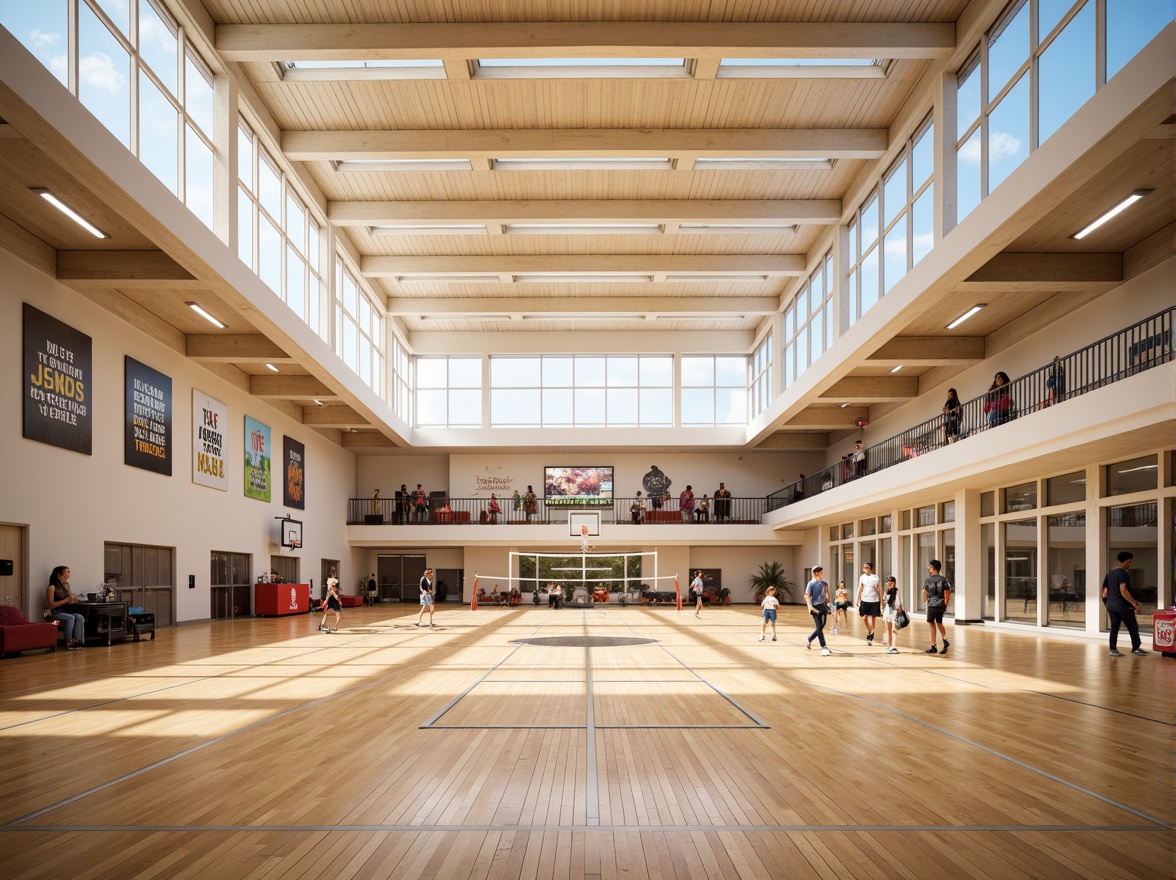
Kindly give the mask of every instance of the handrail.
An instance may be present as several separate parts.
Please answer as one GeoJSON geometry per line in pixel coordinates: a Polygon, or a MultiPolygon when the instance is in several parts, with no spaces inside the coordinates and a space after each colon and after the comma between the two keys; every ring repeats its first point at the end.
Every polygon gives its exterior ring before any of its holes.
{"type": "Polygon", "coordinates": [[[1014,380],[997,392],[990,390],[963,403],[957,420],[941,414],[866,449],[864,461],[855,462],[851,456],[842,456],[842,460],[768,495],[768,512],[822,493],[851,481],[894,466],[951,443],[962,442],[976,434],[1000,426],[1024,414],[1075,398],[1174,359],[1173,318],[1176,308],[1169,308],[1067,355],[1014,380]]]}
{"type": "MultiPolygon", "coordinates": [[[[632,497],[618,497],[598,505],[550,504],[539,498],[534,513],[528,516],[523,505],[515,509],[513,497],[496,499],[501,510],[496,516],[489,515],[489,498],[432,498],[422,511],[407,503],[401,503],[394,499],[348,499],[347,525],[432,525],[559,524],[567,522],[567,511],[600,510],[603,522],[612,525],[637,525],[631,514],[632,497]]],[[[680,510],[678,499],[670,497],[654,508],[645,498],[640,499],[647,505],[640,524],[760,524],[768,501],[762,497],[708,498],[708,511],[700,512],[700,498],[695,499],[695,509],[687,514],[680,510]]]]}

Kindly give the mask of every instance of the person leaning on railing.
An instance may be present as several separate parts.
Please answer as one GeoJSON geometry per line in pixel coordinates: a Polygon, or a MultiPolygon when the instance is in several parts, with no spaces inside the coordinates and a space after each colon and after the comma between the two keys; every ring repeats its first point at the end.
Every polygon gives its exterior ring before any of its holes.
{"type": "Polygon", "coordinates": [[[1014,409],[1010,386],[1010,379],[1004,371],[998,371],[995,376],[993,383],[985,396],[984,410],[990,428],[1002,424],[1013,418],[1014,409]]]}

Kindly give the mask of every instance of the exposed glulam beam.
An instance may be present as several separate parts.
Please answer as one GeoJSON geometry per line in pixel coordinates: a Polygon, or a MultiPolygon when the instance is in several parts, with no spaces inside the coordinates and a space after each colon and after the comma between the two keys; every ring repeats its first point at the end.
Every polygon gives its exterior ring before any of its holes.
{"type": "Polygon", "coordinates": [[[811,407],[798,413],[779,427],[783,429],[792,428],[815,429],[830,431],[845,431],[855,427],[855,422],[869,418],[869,409],[865,407],[851,407],[846,408],[834,407],[811,407]]]}
{"type": "Polygon", "coordinates": [[[565,255],[558,254],[517,255],[508,254],[467,256],[366,256],[361,259],[361,271],[365,276],[402,278],[417,275],[453,275],[454,283],[460,283],[462,274],[478,276],[497,273],[512,274],[578,275],[595,274],[651,274],[666,273],[695,275],[740,273],[771,276],[802,276],[805,272],[805,257],[798,255],[689,255],[655,254],[565,255]]]}
{"type": "Polygon", "coordinates": [[[340,437],[341,445],[344,449],[393,449],[398,448],[396,443],[381,433],[370,431],[344,432],[340,437]]]}
{"type": "Polygon", "coordinates": [[[917,377],[886,376],[884,377],[846,377],[836,382],[818,396],[822,399],[871,403],[912,400],[919,395],[919,381],[917,377]]]}
{"type": "Polygon", "coordinates": [[[370,423],[351,407],[341,404],[332,404],[323,406],[310,406],[302,408],[302,424],[312,427],[345,429],[351,427],[366,426],[370,423]]]}
{"type": "Polygon", "coordinates": [[[628,22],[364,23],[287,25],[255,24],[217,24],[215,37],[217,53],[229,61],[406,59],[464,59],[482,57],[684,57],[946,58],[956,47],[953,23],[741,22],[628,22]]]}
{"type": "Polygon", "coordinates": [[[242,363],[272,363],[293,362],[292,358],[267,337],[259,334],[209,334],[205,335],[189,335],[186,339],[186,356],[199,362],[242,363]]]}
{"type": "Polygon", "coordinates": [[[829,158],[872,159],[881,157],[889,144],[886,129],[589,129],[467,130],[387,130],[333,131],[289,130],[282,133],[282,150],[290,161],[479,158],[651,158],[668,157],[829,158]]]}
{"type": "Polygon", "coordinates": [[[636,221],[649,223],[690,222],[737,223],[748,226],[775,224],[832,224],[840,221],[841,200],[799,200],[549,200],[330,202],[326,213],[332,225],[350,227],[415,224],[504,223],[623,223],[636,221]]]}
{"type": "Polygon", "coordinates": [[[305,398],[325,400],[337,399],[336,393],[321,381],[313,376],[293,375],[259,375],[250,377],[249,390],[252,395],[259,398],[279,399],[290,398],[305,398]]]}
{"type": "Polygon", "coordinates": [[[1002,294],[1103,290],[1116,286],[1123,282],[1123,259],[1120,253],[1006,253],[997,255],[958,286],[960,292],[1002,294]]]}
{"type": "Polygon", "coordinates": [[[206,288],[208,284],[197,279],[165,253],[157,251],[59,251],[57,257],[57,279],[73,288],[84,285],[117,288],[145,287],[183,289],[206,288]]]}
{"type": "Polygon", "coordinates": [[[755,448],[762,449],[789,450],[794,451],[827,450],[829,443],[829,436],[825,433],[805,433],[785,431],[780,431],[770,435],[755,448]]]}
{"type": "Polygon", "coordinates": [[[556,318],[566,314],[594,314],[602,317],[660,315],[688,317],[695,316],[734,316],[775,314],[779,304],[779,297],[646,297],[577,297],[573,299],[557,299],[537,297],[504,298],[500,297],[481,299],[434,297],[394,297],[389,299],[387,313],[396,316],[419,316],[426,315],[459,317],[473,312],[478,318],[527,314],[544,314],[556,318]]]}
{"type": "Polygon", "coordinates": [[[962,336],[897,336],[882,345],[868,359],[868,363],[874,366],[919,366],[934,367],[949,363],[962,366],[982,362],[985,358],[985,341],[984,337],[962,336]]]}

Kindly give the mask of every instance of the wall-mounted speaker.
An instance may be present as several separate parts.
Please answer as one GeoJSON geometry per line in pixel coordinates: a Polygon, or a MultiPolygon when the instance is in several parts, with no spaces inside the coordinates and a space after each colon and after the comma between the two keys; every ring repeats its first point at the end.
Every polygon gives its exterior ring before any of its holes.
{"type": "Polygon", "coordinates": [[[0,559],[0,576],[12,576],[14,572],[14,564],[12,559],[0,559]]]}

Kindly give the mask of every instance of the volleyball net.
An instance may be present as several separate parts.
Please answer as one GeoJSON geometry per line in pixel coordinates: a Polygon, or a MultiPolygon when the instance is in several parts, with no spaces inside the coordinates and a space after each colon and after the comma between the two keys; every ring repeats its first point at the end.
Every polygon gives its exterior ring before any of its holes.
{"type": "Polygon", "coordinates": [[[629,604],[672,604],[681,609],[681,587],[677,574],[658,574],[658,551],[640,551],[557,553],[512,550],[508,552],[507,573],[497,575],[475,571],[471,597],[471,611],[481,604],[508,605],[541,604],[545,599],[551,604],[589,605],[610,603],[629,604]]]}

